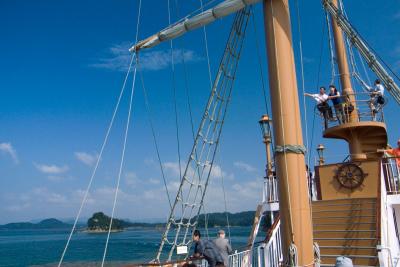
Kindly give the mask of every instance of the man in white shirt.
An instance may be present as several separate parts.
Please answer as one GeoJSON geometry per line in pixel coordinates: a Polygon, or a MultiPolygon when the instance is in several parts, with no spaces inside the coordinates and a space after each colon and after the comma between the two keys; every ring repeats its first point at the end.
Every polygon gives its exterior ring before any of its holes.
{"type": "Polygon", "coordinates": [[[312,94],[306,93],[303,95],[311,97],[315,99],[317,103],[317,109],[323,114],[324,120],[324,124],[326,130],[328,127],[328,121],[330,117],[329,115],[329,111],[331,111],[330,107],[327,101],[328,101],[328,96],[325,92],[325,87],[321,86],[320,89],[319,94],[312,94]]]}
{"type": "Polygon", "coordinates": [[[375,121],[375,114],[380,110],[382,106],[385,102],[385,100],[383,96],[385,90],[379,79],[375,79],[374,87],[369,86],[364,82],[362,80],[362,85],[369,91],[371,99],[370,98],[369,104],[374,119],[375,121]]]}

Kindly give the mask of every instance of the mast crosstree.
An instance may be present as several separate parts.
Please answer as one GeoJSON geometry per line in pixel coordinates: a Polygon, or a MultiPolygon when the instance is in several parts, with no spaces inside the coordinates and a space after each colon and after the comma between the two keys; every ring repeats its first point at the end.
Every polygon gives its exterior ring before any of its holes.
{"type": "Polygon", "coordinates": [[[171,260],[173,253],[177,246],[188,246],[191,242],[191,231],[197,227],[198,218],[203,207],[205,194],[210,179],[215,158],[221,135],[223,125],[231,95],[234,81],[244,39],[250,13],[250,8],[246,7],[236,14],[219,68],[196,136],[192,150],[190,155],[173,205],[169,217],[156,258],[157,263],[161,260],[163,253],[167,254],[167,261],[171,260]]]}

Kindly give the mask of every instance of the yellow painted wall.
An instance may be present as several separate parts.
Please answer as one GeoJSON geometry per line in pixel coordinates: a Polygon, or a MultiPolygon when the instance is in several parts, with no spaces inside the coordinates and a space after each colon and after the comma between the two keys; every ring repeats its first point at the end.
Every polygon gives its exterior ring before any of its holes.
{"type": "Polygon", "coordinates": [[[378,191],[378,184],[380,172],[380,166],[379,161],[373,160],[372,161],[354,162],[361,168],[365,174],[369,174],[364,178],[363,184],[359,187],[353,190],[348,189],[340,186],[339,182],[335,179],[336,172],[342,164],[333,164],[316,167],[317,176],[319,173],[320,195],[321,193],[320,199],[325,200],[339,199],[354,198],[368,198],[377,197],[378,191]]]}

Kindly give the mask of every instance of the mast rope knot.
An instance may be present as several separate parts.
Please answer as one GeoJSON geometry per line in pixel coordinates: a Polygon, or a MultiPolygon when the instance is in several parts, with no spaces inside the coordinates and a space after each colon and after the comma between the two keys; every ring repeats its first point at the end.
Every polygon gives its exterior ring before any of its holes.
{"type": "Polygon", "coordinates": [[[276,145],[275,149],[275,153],[290,153],[301,154],[305,154],[307,150],[306,149],[304,145],[287,145],[279,146],[281,145],[276,145]]]}
{"type": "Polygon", "coordinates": [[[286,266],[298,266],[298,259],[297,248],[295,244],[293,243],[291,243],[288,250],[288,257],[286,266]]]}
{"type": "Polygon", "coordinates": [[[320,253],[320,248],[317,242],[314,242],[313,245],[314,250],[315,266],[319,267],[321,262],[320,253]]]}

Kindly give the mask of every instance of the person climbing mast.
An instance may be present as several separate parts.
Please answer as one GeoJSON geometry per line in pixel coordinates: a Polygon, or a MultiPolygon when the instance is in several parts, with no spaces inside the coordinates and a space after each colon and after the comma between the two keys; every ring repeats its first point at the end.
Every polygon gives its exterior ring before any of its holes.
{"type": "Polygon", "coordinates": [[[317,108],[322,114],[324,118],[324,124],[326,130],[328,127],[328,121],[330,118],[331,109],[327,101],[329,97],[328,96],[325,92],[325,87],[321,86],[320,89],[319,94],[316,94],[304,93],[305,96],[308,96],[314,98],[317,102],[317,108]]]}
{"type": "Polygon", "coordinates": [[[375,79],[374,87],[368,86],[365,82],[360,79],[362,85],[370,94],[370,99],[369,104],[371,111],[373,119],[374,120],[376,120],[376,114],[380,111],[382,107],[385,102],[385,100],[383,96],[384,94],[384,88],[379,79],[375,79]]]}

